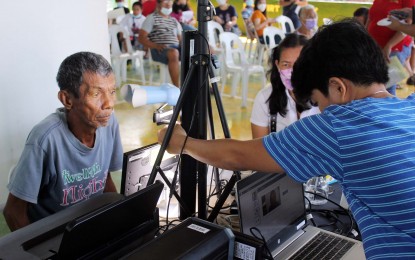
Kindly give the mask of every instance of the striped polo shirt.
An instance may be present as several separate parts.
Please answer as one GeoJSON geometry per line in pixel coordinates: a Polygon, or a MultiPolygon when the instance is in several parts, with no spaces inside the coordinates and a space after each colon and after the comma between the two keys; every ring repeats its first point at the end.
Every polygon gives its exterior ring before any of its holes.
{"type": "Polygon", "coordinates": [[[264,146],[277,163],[292,177],[298,181],[304,182],[311,178],[325,173],[329,173],[340,182],[352,212],[361,232],[367,259],[387,259],[400,257],[410,259],[415,259],[415,93],[405,99],[390,98],[368,98],[354,101],[346,105],[335,105],[327,107],[322,114],[311,116],[298,121],[282,131],[268,136],[263,139],[264,146]]]}
{"type": "Polygon", "coordinates": [[[178,35],[181,35],[181,31],[182,29],[180,25],[177,20],[170,16],[168,17],[162,17],[159,13],[155,12],[146,18],[143,24],[142,29],[149,33],[148,38],[153,42],[158,44],[173,45],[179,45],[178,35]]]}

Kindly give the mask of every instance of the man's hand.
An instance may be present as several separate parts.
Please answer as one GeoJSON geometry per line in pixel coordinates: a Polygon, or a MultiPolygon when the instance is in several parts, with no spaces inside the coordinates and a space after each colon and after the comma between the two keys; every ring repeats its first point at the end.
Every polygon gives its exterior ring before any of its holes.
{"type": "Polygon", "coordinates": [[[396,17],[392,16],[390,16],[388,17],[391,22],[391,24],[387,26],[390,29],[395,31],[399,31],[400,25],[401,27],[401,23],[396,17]]]}
{"type": "MultiPolygon", "coordinates": [[[[170,139],[167,149],[168,153],[173,154],[180,154],[181,151],[184,144],[185,139],[187,135],[184,129],[178,124],[176,124],[174,128],[173,133],[170,139]]],[[[167,129],[167,126],[158,131],[158,143],[161,144],[164,140],[167,129]]]]}

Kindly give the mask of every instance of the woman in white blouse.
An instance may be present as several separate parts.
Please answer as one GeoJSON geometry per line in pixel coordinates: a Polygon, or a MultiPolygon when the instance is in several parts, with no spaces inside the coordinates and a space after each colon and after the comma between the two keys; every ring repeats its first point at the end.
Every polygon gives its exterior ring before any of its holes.
{"type": "Polygon", "coordinates": [[[271,87],[267,87],[259,91],[255,99],[251,116],[251,126],[253,138],[258,138],[267,135],[272,132],[277,132],[281,130],[303,117],[315,114],[320,113],[318,107],[303,107],[295,103],[291,79],[292,68],[307,40],[306,36],[294,34],[289,34],[284,39],[277,47],[273,49],[272,58],[270,64],[271,69],[267,72],[270,77],[271,87]]]}

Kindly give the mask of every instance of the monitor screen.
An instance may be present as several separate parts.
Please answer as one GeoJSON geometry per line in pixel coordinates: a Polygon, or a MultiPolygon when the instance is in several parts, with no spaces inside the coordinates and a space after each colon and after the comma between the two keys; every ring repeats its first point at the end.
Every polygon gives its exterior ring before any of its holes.
{"type": "MultiPolygon", "coordinates": [[[[149,178],[156,159],[160,148],[159,144],[155,143],[124,153],[121,186],[121,193],[127,196],[136,192],[146,187],[149,178]]],[[[172,155],[165,152],[160,167],[170,182],[172,182],[179,159],[179,155],[172,155]]],[[[160,216],[165,216],[167,212],[165,212],[170,192],[170,188],[168,187],[159,173],[157,173],[155,180],[159,180],[165,184],[164,189],[159,200],[158,205],[160,212],[160,216]]],[[[177,201],[173,195],[170,203],[169,216],[174,217],[178,216],[179,209],[177,201]]],[[[180,174],[178,173],[175,189],[179,194],[179,178],[180,174]]]]}

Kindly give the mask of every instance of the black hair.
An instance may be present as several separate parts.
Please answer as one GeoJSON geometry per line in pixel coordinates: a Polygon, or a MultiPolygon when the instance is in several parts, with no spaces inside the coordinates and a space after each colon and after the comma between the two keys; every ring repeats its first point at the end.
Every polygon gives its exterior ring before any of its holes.
{"type": "MultiPolygon", "coordinates": [[[[273,49],[272,52],[271,59],[269,59],[269,64],[270,70],[266,73],[270,77],[270,81],[272,86],[272,91],[270,96],[268,100],[269,106],[270,114],[275,114],[279,113],[283,118],[287,114],[287,110],[288,98],[285,89],[286,89],[282,82],[279,71],[275,63],[276,60],[280,60],[281,52],[288,48],[292,48],[300,46],[304,46],[307,42],[307,38],[305,36],[292,33],[287,35],[281,42],[278,46],[273,49]]],[[[301,106],[297,106],[297,111],[302,112],[306,107],[301,106]]]]}
{"type": "MultiPolygon", "coordinates": [[[[257,7],[258,4],[260,0],[255,0],[254,3],[254,10],[259,10],[257,7]]],[[[266,9],[262,12],[265,17],[267,16],[266,13],[266,9]]]]}
{"type": "Polygon", "coordinates": [[[136,6],[140,6],[138,7],[142,8],[142,4],[141,1],[137,1],[133,3],[132,7],[136,6]]]}
{"type": "Polygon", "coordinates": [[[178,0],[176,0],[173,2],[172,11],[175,13],[179,13],[179,11],[186,11],[190,10],[190,8],[188,4],[187,3],[183,5],[181,4],[177,4],[178,0]]]}
{"type": "Polygon", "coordinates": [[[301,52],[299,57],[295,63],[291,80],[294,88],[294,92],[297,101],[304,104],[309,100],[314,89],[321,91],[323,95],[328,96],[328,82],[331,77],[335,77],[344,78],[356,85],[362,87],[368,86],[374,83],[384,84],[388,82],[389,78],[388,73],[388,68],[382,52],[379,46],[360,23],[353,19],[346,19],[327,25],[321,26],[313,37],[308,42],[301,52]]]}
{"type": "Polygon", "coordinates": [[[363,16],[364,18],[364,24],[366,24],[368,17],[369,13],[369,9],[366,7],[361,7],[357,9],[356,9],[353,14],[353,17],[359,17],[363,16]]]}
{"type": "Polygon", "coordinates": [[[58,71],[56,78],[60,90],[65,90],[73,94],[77,98],[79,98],[79,89],[83,81],[83,77],[85,72],[90,72],[98,74],[102,76],[108,76],[113,73],[111,66],[107,60],[101,55],[90,52],[79,52],[74,54],[67,57],[61,64],[58,71]]]}

